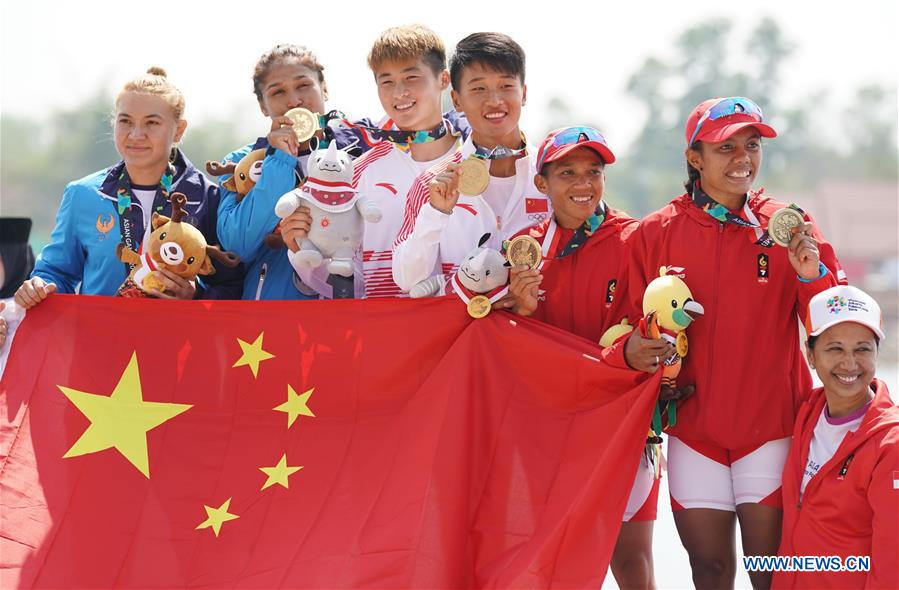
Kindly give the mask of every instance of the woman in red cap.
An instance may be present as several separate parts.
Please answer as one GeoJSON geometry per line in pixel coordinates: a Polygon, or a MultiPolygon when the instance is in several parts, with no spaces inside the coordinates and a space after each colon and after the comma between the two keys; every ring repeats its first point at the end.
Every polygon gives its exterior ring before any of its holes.
{"type": "MultiPolygon", "coordinates": [[[[605,167],[615,161],[615,156],[600,133],[592,127],[575,126],[558,129],[546,136],[537,153],[535,187],[552,200],[553,216],[537,226],[522,231],[517,235],[529,235],[540,243],[543,258],[538,268],[531,269],[523,265],[511,268],[510,295],[515,313],[532,317],[597,342],[608,328],[620,322],[625,312],[621,297],[615,297],[625,280],[627,240],[637,226],[636,220],[604,203],[605,167]]],[[[611,562],[611,569],[618,585],[623,588],[655,588],[652,553],[652,535],[656,513],[659,484],[655,447],[648,444],[636,472],[611,562]]],[[[605,349],[602,354],[605,361],[623,368],[629,367],[652,373],[658,369],[657,356],[664,358],[675,348],[664,340],[644,339],[635,331],[631,337],[605,349]]]]}
{"type": "MultiPolygon", "coordinates": [[[[680,538],[689,555],[694,583],[698,589],[732,587],[735,573],[734,526],[739,519],[745,555],[774,555],[778,549],[781,521],[781,475],[801,394],[811,389],[810,375],[799,346],[797,313],[804,314],[812,295],[845,280],[833,250],[804,212],[786,248],[775,244],[767,230],[770,217],[786,205],[750,189],[763,161],[761,137],[774,138],[777,132],[764,121],[760,107],[745,97],[709,99],[696,107],[687,119],[685,132],[688,179],[685,193],[643,220],[630,241],[631,262],[628,279],[628,297],[632,321],[640,320],[642,292],[663,266],[676,269],[706,311],[689,329],[690,346],[677,384],[695,384],[695,394],[680,404],[675,424],[669,427],[668,470],[672,507],[680,538]]],[[[770,572],[749,572],[754,588],[770,586],[770,572]]]]}
{"type": "Polygon", "coordinates": [[[866,293],[852,286],[838,286],[816,295],[810,302],[807,321],[809,361],[824,386],[813,391],[800,409],[783,478],[784,521],[780,551],[782,558],[772,581],[775,588],[899,588],[899,409],[890,397],[886,384],[875,378],[879,342],[883,337],[880,306],[866,293]]]}

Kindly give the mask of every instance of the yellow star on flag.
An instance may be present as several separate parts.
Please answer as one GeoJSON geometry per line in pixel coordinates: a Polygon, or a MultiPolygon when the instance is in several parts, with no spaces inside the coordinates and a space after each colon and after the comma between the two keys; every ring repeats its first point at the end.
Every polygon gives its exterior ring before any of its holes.
{"type": "Polygon", "coordinates": [[[196,527],[195,530],[211,527],[216,537],[218,538],[222,523],[239,518],[239,516],[228,512],[232,498],[228,498],[220,507],[214,508],[204,505],[207,515],[207,519],[196,527]]]}
{"type": "Polygon", "coordinates": [[[288,398],[286,402],[274,408],[274,410],[284,412],[288,414],[288,428],[290,428],[299,415],[314,417],[314,413],[309,409],[307,404],[309,399],[315,388],[310,389],[298,395],[292,387],[288,384],[288,398]]]}
{"type": "Polygon", "coordinates": [[[67,458],[98,452],[114,447],[146,477],[150,477],[146,434],[150,430],[191,408],[190,404],[162,403],[143,401],[137,356],[135,351],[127,366],[110,396],[88,393],[57,385],[61,391],[91,423],[81,436],[62,457],[67,458]]]}
{"type": "Polygon", "coordinates": [[[287,466],[286,452],[282,456],[277,465],[273,467],[260,467],[259,469],[268,476],[266,481],[260,490],[264,490],[273,485],[278,484],[289,490],[288,477],[303,468],[303,466],[287,466]]]}
{"type": "Polygon", "coordinates": [[[274,355],[262,349],[262,344],[264,332],[261,332],[255,341],[251,344],[238,338],[237,340],[242,350],[242,355],[234,364],[232,368],[248,365],[250,368],[254,377],[257,377],[260,362],[273,358],[274,355]]]}

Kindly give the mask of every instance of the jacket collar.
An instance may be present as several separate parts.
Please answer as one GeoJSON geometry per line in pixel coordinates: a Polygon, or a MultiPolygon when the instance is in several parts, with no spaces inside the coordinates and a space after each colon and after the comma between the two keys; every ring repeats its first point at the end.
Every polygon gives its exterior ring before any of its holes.
{"type": "MultiPolygon", "coordinates": [[[[857,430],[847,434],[831,459],[818,472],[823,473],[834,465],[842,462],[871,437],[884,429],[899,426],[899,408],[892,400],[886,384],[882,381],[875,378],[872,382],[874,397],[857,430]]],[[[809,449],[815,426],[826,404],[826,398],[823,388],[817,388],[810,394],[809,399],[803,406],[797,418],[797,424],[802,437],[800,441],[800,459],[803,469],[808,459],[809,449]]]]}
{"type": "MultiPolygon", "coordinates": [[[[203,183],[198,181],[199,172],[183,153],[180,148],[176,148],[173,162],[175,173],[172,184],[172,191],[183,192],[190,202],[195,195],[195,189],[202,189],[203,183]]],[[[107,174],[99,189],[102,194],[114,196],[116,192],[118,179],[125,165],[123,159],[108,169],[107,174]]]]}
{"type": "MultiPolygon", "coordinates": [[[[684,213],[701,225],[711,227],[718,225],[719,222],[695,204],[689,193],[685,193],[680,196],[672,200],[671,204],[678,213],[684,213]]],[[[765,227],[767,224],[768,216],[761,213],[761,207],[763,200],[764,187],[756,191],[750,191],[748,194],[748,202],[749,208],[765,227]]]]}

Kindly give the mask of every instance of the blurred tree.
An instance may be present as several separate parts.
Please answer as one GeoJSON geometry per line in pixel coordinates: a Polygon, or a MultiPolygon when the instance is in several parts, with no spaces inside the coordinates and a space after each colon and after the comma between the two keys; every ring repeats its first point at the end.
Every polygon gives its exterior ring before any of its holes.
{"type": "Polygon", "coordinates": [[[852,105],[844,110],[845,145],[831,145],[822,129],[812,129],[809,114],[809,105],[820,107],[819,111],[827,111],[827,92],[812,89],[795,107],[779,104],[778,92],[783,69],[796,47],[772,18],[764,18],[751,31],[745,43],[734,42],[730,21],[715,19],[697,24],[681,33],[669,55],[648,57],[627,81],[626,92],[642,105],[647,119],[626,153],[621,153],[607,184],[616,196],[617,205],[641,216],[659,207],[680,191],[685,178],[683,124],[686,114],[701,101],[714,96],[749,96],[768,110],[767,116],[779,132],[777,140],[766,142],[765,163],[758,182],[786,190],[813,190],[818,183],[829,178],[860,178],[896,181],[897,163],[895,90],[869,86],[859,89],[852,105]]]}
{"type": "Polygon", "coordinates": [[[891,178],[896,182],[899,166],[896,141],[897,135],[896,102],[897,98],[895,90],[889,91],[877,86],[865,86],[857,90],[853,104],[845,109],[843,120],[850,151],[850,161],[845,164],[847,175],[856,178],[891,178]]]}

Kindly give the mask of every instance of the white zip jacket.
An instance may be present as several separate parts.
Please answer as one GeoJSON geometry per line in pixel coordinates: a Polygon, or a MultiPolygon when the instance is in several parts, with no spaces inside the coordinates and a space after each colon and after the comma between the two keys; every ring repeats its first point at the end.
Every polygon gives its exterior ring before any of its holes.
{"type": "Polygon", "coordinates": [[[486,246],[500,251],[503,242],[523,229],[537,225],[553,215],[550,200],[538,191],[533,181],[536,171],[536,150],[529,144],[526,156],[516,160],[515,182],[506,202],[505,209],[497,214],[483,197],[461,195],[451,214],[442,213],[430,205],[428,186],[433,178],[444,171],[450,161],[459,162],[476,151],[470,137],[453,156],[434,166],[416,180],[407,197],[403,223],[394,246],[392,270],[394,283],[405,293],[418,283],[436,274],[443,274],[446,283],[456,271],[467,253],[476,247],[481,236],[489,232],[491,236],[486,246]]]}
{"type": "MultiPolygon", "coordinates": [[[[413,160],[410,152],[399,149],[395,144],[386,141],[379,144],[354,161],[354,182],[360,195],[370,198],[382,211],[382,220],[377,223],[365,222],[361,249],[354,258],[354,283],[356,297],[403,297],[407,296],[392,280],[392,247],[402,224],[408,193],[414,182],[421,172],[421,164],[413,160]]],[[[331,297],[333,293],[332,287],[326,282],[328,275],[325,264],[315,269],[302,268],[295,263],[295,255],[291,252],[287,256],[302,281],[326,297],[331,297]]],[[[455,148],[440,158],[449,158],[455,148]]]]}

